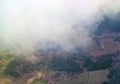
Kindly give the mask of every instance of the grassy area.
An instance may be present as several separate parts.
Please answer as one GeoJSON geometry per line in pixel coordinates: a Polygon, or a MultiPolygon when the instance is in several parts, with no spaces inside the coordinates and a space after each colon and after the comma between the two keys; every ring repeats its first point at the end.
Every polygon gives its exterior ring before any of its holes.
{"type": "Polygon", "coordinates": [[[30,84],[46,84],[46,82],[45,81],[36,79],[37,80],[35,80],[30,84]]]}
{"type": "Polygon", "coordinates": [[[103,83],[106,79],[107,81],[107,76],[109,73],[109,71],[107,70],[102,70],[98,71],[90,72],[88,84],[102,84],[102,81],[103,83]]]}
{"type": "Polygon", "coordinates": [[[79,75],[79,77],[75,79],[70,80],[72,79],[70,79],[58,81],[56,84],[102,84],[103,81],[107,80],[108,70],[100,70],[100,71],[86,72],[83,73],[79,75]]]}

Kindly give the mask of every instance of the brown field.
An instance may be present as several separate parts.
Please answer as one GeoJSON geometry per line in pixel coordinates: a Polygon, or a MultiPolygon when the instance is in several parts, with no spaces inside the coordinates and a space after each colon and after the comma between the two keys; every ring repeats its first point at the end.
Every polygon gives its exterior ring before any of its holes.
{"type": "Polygon", "coordinates": [[[109,72],[107,71],[109,70],[102,70],[98,71],[86,72],[85,72],[79,75],[80,76],[76,79],[71,80],[71,79],[64,80],[60,81],[59,81],[55,84],[102,84],[103,81],[107,80],[107,76],[109,72]]]}
{"type": "Polygon", "coordinates": [[[1,77],[0,80],[0,84],[13,84],[13,80],[9,77],[1,77]]]}

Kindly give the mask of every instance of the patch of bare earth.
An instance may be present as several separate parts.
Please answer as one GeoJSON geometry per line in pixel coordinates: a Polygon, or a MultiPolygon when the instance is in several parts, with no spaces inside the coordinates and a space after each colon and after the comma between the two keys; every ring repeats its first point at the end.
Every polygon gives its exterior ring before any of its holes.
{"type": "Polygon", "coordinates": [[[88,49],[88,54],[92,56],[100,56],[106,54],[110,53],[108,54],[110,54],[114,53],[118,51],[120,51],[120,42],[115,42],[114,39],[120,36],[120,33],[107,33],[105,34],[104,34],[100,36],[96,36],[94,39],[94,45],[96,46],[92,46],[92,47],[88,49]]]}

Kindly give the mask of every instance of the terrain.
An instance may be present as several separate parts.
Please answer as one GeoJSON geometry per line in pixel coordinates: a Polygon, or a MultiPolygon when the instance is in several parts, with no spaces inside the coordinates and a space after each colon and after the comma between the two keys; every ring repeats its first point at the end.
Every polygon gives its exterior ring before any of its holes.
{"type": "Polygon", "coordinates": [[[34,61],[29,61],[26,59],[22,59],[23,57],[28,58],[24,55],[19,53],[13,53],[8,50],[0,52],[0,84],[120,84],[120,79],[119,81],[120,75],[120,26],[120,19],[114,20],[110,20],[110,19],[106,17],[101,23],[98,27],[98,31],[97,29],[96,34],[93,38],[93,45],[88,48],[87,50],[74,52],[56,51],[52,50],[46,51],[41,50],[35,51],[33,55],[38,59],[34,61]]]}

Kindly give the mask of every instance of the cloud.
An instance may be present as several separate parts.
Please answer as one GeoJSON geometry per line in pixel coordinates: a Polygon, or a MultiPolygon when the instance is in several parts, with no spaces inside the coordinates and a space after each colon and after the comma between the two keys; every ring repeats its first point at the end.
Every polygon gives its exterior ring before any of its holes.
{"type": "Polygon", "coordinates": [[[0,29],[1,37],[0,35],[1,46],[16,50],[28,51],[32,51],[34,50],[36,46],[41,49],[55,48],[55,49],[59,47],[60,49],[65,50],[73,50],[77,48],[82,48],[84,49],[91,45],[92,45],[92,37],[94,34],[95,29],[96,29],[98,24],[102,21],[103,17],[104,14],[109,15],[113,15],[119,11],[119,0],[113,0],[115,1],[109,0],[59,0],[11,0],[1,0],[0,3],[0,19],[1,17],[0,24],[0,29]]]}

